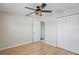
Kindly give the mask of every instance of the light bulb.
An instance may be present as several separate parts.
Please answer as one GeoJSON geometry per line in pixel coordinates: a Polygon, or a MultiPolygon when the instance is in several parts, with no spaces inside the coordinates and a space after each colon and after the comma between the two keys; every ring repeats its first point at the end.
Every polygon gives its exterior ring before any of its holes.
{"type": "Polygon", "coordinates": [[[42,12],[40,10],[38,13],[39,16],[42,16],[42,12]]]}

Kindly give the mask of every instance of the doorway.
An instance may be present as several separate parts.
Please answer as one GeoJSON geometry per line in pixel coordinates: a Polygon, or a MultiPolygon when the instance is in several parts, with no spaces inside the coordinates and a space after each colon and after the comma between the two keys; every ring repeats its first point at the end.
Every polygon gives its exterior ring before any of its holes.
{"type": "Polygon", "coordinates": [[[45,22],[43,21],[33,21],[33,26],[32,24],[33,28],[33,42],[40,41],[40,40],[44,40],[45,38],[45,22]]]}

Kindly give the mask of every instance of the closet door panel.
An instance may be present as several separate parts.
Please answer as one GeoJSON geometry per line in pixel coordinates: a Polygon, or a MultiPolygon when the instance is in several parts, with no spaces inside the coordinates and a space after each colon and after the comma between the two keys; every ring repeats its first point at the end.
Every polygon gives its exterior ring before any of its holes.
{"type": "Polygon", "coordinates": [[[63,41],[64,39],[63,44],[64,42],[64,47],[63,48],[67,50],[70,50],[70,45],[71,33],[71,22],[70,17],[64,17],[64,24],[65,22],[64,29],[64,35],[63,33],[64,37],[63,41]]]}
{"type": "Polygon", "coordinates": [[[64,32],[64,23],[63,22],[65,21],[61,21],[64,19],[58,19],[57,26],[57,43],[58,47],[63,48],[64,44],[63,46],[64,42],[63,43],[64,39],[63,41],[64,38],[64,34],[63,36],[64,32]]]}
{"type": "Polygon", "coordinates": [[[75,16],[71,16],[72,27],[71,34],[71,51],[79,54],[79,15],[73,15],[75,16]]]}
{"type": "Polygon", "coordinates": [[[63,48],[67,50],[70,50],[70,31],[71,29],[70,24],[71,26],[70,22],[71,24],[69,17],[64,17],[66,18],[62,17],[64,18],[60,18],[59,17],[58,22],[57,26],[58,24],[57,28],[58,26],[57,32],[58,30],[58,36],[57,34],[58,38],[57,43],[58,43],[58,47],[63,48]]]}

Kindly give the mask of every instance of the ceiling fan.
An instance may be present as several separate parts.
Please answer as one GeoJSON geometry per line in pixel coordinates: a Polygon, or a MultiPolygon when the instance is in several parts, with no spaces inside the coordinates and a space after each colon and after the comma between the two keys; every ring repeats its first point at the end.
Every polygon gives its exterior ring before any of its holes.
{"type": "Polygon", "coordinates": [[[46,7],[47,4],[46,3],[42,3],[40,6],[36,6],[36,9],[28,7],[24,7],[31,10],[33,10],[35,11],[25,15],[28,16],[29,16],[34,13],[37,15],[42,16],[42,14],[43,12],[48,13],[52,13],[52,10],[43,10],[45,6],[46,7]]]}

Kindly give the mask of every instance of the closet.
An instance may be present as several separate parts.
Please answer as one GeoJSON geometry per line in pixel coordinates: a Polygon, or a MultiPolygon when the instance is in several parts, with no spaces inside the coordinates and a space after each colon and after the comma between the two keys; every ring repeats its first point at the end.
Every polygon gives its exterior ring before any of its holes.
{"type": "Polygon", "coordinates": [[[77,53],[79,54],[79,14],[74,14],[72,15],[66,16],[58,18],[57,19],[57,46],[61,48],[65,49],[72,52],[77,53]]]}

